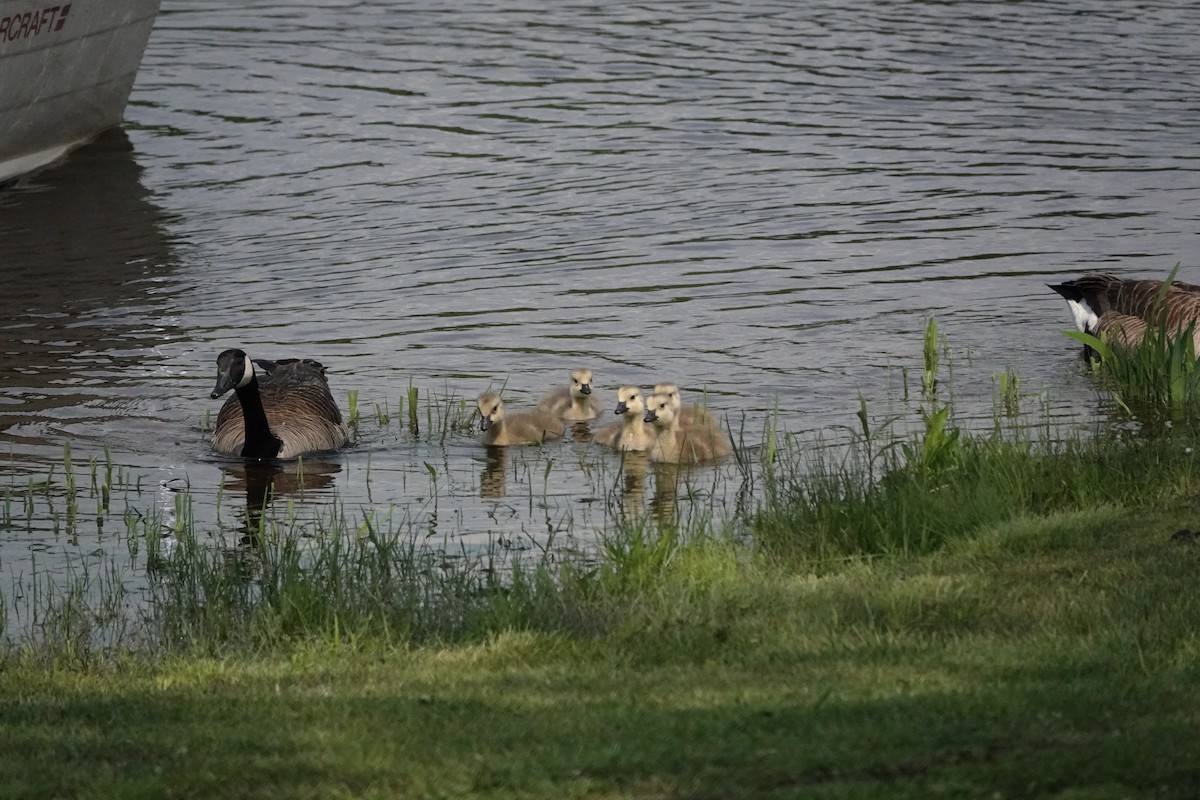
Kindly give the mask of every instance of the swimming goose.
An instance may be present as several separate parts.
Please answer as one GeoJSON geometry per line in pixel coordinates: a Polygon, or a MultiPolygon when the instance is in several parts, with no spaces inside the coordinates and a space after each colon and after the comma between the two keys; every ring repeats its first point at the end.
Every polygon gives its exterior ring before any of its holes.
{"type": "Polygon", "coordinates": [[[645,421],[653,424],[656,432],[656,439],[649,452],[651,461],[673,463],[694,463],[722,458],[732,453],[732,447],[727,437],[714,425],[701,425],[685,429],[680,426],[677,413],[669,395],[657,394],[651,396],[647,402],[645,421]]]}
{"type": "Polygon", "coordinates": [[[554,390],[543,396],[538,405],[538,411],[552,414],[573,421],[583,421],[593,419],[602,412],[602,404],[592,393],[592,371],[587,369],[576,369],[571,372],[571,385],[554,390]]]}
{"type": "Polygon", "coordinates": [[[659,383],[654,386],[653,394],[668,396],[681,426],[685,428],[699,423],[716,427],[716,421],[704,406],[684,406],[679,388],[675,383],[659,383]]]}
{"type": "Polygon", "coordinates": [[[622,386],[617,391],[618,402],[614,413],[623,417],[621,422],[606,426],[598,431],[593,438],[596,443],[624,451],[644,451],[650,449],[655,439],[654,431],[644,420],[645,406],[641,394],[641,389],[636,386],[622,386]]]}
{"type": "Polygon", "coordinates": [[[1176,281],[1164,289],[1162,281],[1143,279],[1123,279],[1107,274],[1089,274],[1080,278],[1049,286],[1066,300],[1077,329],[1096,336],[1107,334],[1109,339],[1123,346],[1134,346],[1141,342],[1149,328],[1160,326],[1177,333],[1193,325],[1193,339],[1196,350],[1200,354],[1200,286],[1176,281]]]}
{"type": "Polygon", "coordinates": [[[330,393],[323,365],[311,359],[253,360],[240,348],[224,350],[217,358],[218,376],[210,398],[216,399],[233,388],[235,393],[221,407],[212,436],[212,446],[217,452],[256,460],[293,458],[308,453],[338,449],[346,445],[349,438],[339,410],[330,393]],[[259,381],[255,365],[264,371],[263,379],[259,381]]]}
{"type": "Polygon", "coordinates": [[[563,421],[557,416],[539,411],[523,412],[506,415],[500,395],[494,392],[486,392],[477,399],[477,404],[481,417],[480,428],[484,432],[483,444],[489,446],[503,446],[541,443],[544,439],[561,437],[565,429],[563,421]]]}

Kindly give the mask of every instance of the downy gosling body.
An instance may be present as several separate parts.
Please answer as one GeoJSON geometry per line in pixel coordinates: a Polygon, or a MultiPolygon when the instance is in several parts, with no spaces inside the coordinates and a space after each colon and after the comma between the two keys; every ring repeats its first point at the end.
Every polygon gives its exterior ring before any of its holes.
{"type": "Polygon", "coordinates": [[[500,394],[493,392],[486,392],[477,399],[477,406],[481,416],[480,429],[484,432],[483,444],[487,446],[504,446],[534,444],[540,443],[547,439],[560,437],[564,434],[565,426],[562,419],[557,416],[540,411],[520,412],[506,415],[500,394]]]}
{"type": "Polygon", "coordinates": [[[221,407],[212,436],[212,447],[217,452],[255,460],[288,459],[310,453],[340,449],[348,443],[349,436],[336,403],[331,395],[323,366],[312,359],[253,360],[240,348],[224,350],[217,358],[218,374],[211,396],[214,400],[233,388],[234,394],[221,407]],[[255,365],[262,369],[263,375],[260,381],[255,365]]]}
{"type": "Polygon", "coordinates": [[[680,426],[677,412],[668,394],[656,394],[649,397],[644,421],[653,425],[656,433],[655,441],[649,452],[650,460],[658,462],[688,464],[720,459],[732,453],[732,447],[727,437],[714,425],[702,425],[685,428],[680,426]]]}
{"type": "Polygon", "coordinates": [[[554,390],[543,396],[539,402],[538,411],[549,413],[570,421],[585,421],[597,417],[602,411],[602,402],[592,393],[592,371],[587,369],[577,369],[570,372],[571,385],[554,390]]]}
{"type": "Polygon", "coordinates": [[[617,392],[618,402],[614,413],[623,417],[621,422],[606,426],[595,434],[594,441],[601,445],[624,451],[647,451],[652,447],[655,437],[653,428],[645,422],[645,407],[640,388],[635,386],[621,386],[617,392]]]}

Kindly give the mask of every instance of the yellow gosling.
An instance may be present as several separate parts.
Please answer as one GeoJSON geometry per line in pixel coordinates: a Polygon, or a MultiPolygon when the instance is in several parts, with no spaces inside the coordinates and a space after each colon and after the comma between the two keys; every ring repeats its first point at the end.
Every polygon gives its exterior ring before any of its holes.
{"type": "Polygon", "coordinates": [[[506,415],[500,395],[494,392],[486,392],[478,397],[477,404],[481,417],[480,428],[484,433],[483,444],[489,446],[503,446],[537,444],[547,439],[561,437],[564,432],[564,423],[559,417],[538,411],[520,412],[506,415]]]}
{"type": "Polygon", "coordinates": [[[597,432],[594,437],[595,442],[604,446],[624,451],[645,451],[651,448],[655,439],[654,429],[644,422],[645,405],[642,399],[640,388],[635,386],[622,386],[617,391],[618,402],[614,413],[623,417],[621,422],[606,426],[597,432]]]}
{"type": "Polygon", "coordinates": [[[702,424],[716,426],[716,421],[704,406],[685,406],[682,401],[681,393],[676,383],[659,383],[654,386],[653,393],[657,395],[667,395],[670,399],[681,427],[687,428],[696,424],[702,424]]]}
{"type": "Polygon", "coordinates": [[[714,425],[700,425],[685,429],[680,426],[674,405],[668,394],[656,394],[649,397],[644,421],[652,424],[656,433],[656,439],[649,452],[649,459],[658,462],[688,464],[716,460],[732,453],[732,446],[727,437],[714,425]]]}
{"type": "Polygon", "coordinates": [[[592,394],[592,371],[587,369],[576,369],[571,372],[571,385],[554,390],[543,396],[538,405],[538,411],[555,415],[570,421],[586,421],[596,417],[603,411],[601,401],[592,394]]]}

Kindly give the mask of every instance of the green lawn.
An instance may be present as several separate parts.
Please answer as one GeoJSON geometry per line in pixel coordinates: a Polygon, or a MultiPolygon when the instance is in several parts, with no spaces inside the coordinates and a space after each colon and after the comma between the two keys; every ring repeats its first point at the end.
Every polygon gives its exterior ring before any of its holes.
{"type": "Polygon", "coordinates": [[[1171,534],[1197,517],[1184,502],[1153,514],[1106,509],[1011,521],[973,533],[931,555],[850,561],[809,574],[711,543],[682,548],[656,581],[626,592],[599,632],[501,631],[473,644],[422,644],[399,650],[366,643],[303,644],[217,658],[193,655],[54,666],[35,656],[8,655],[0,675],[0,795],[7,797],[562,797],[1099,798],[1200,796],[1200,541],[1174,541],[1171,534]]]}

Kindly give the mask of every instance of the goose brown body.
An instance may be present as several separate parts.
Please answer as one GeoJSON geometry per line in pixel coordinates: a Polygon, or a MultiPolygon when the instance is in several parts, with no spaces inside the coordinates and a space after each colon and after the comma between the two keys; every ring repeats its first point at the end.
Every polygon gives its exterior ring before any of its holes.
{"type": "Polygon", "coordinates": [[[1171,334],[1177,334],[1191,327],[1194,343],[1200,353],[1200,286],[1177,281],[1165,286],[1163,281],[1144,279],[1123,279],[1107,274],[1089,274],[1078,278],[1049,286],[1066,300],[1077,328],[1081,331],[1098,336],[1105,335],[1112,341],[1123,346],[1134,346],[1141,342],[1148,330],[1159,328],[1171,334]]]}
{"type": "Polygon", "coordinates": [[[288,459],[309,453],[339,449],[348,443],[349,436],[336,403],[330,392],[323,365],[313,359],[251,360],[241,349],[229,349],[219,355],[217,383],[211,396],[215,399],[231,389],[235,392],[221,407],[212,436],[212,446],[217,452],[253,459],[288,459]]]}
{"type": "Polygon", "coordinates": [[[536,444],[548,439],[562,436],[565,430],[564,422],[559,416],[539,411],[521,412],[506,414],[500,394],[493,392],[486,392],[477,399],[477,406],[481,416],[480,427],[483,432],[483,444],[490,446],[504,446],[536,444]]]}
{"type": "Polygon", "coordinates": [[[644,421],[645,407],[640,388],[635,386],[621,386],[617,392],[618,402],[614,413],[623,417],[621,421],[600,429],[593,438],[596,443],[624,451],[645,451],[651,448],[655,439],[654,429],[644,421]]]}

